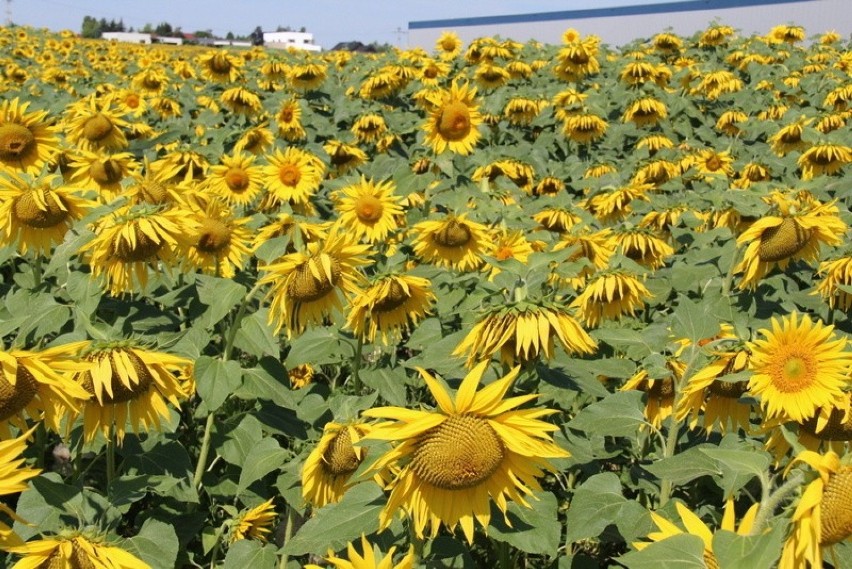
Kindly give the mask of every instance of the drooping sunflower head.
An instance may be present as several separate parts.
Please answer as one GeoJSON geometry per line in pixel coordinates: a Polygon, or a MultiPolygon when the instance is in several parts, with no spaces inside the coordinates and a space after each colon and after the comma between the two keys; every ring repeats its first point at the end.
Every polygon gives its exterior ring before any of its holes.
{"type": "Polygon", "coordinates": [[[57,128],[49,123],[48,113],[44,111],[26,112],[29,106],[28,102],[21,103],[18,98],[4,101],[0,105],[0,165],[13,171],[32,173],[38,173],[42,168],[58,150],[59,139],[56,134],[57,128]]]}
{"type": "Polygon", "coordinates": [[[123,181],[138,171],[139,165],[130,152],[115,153],[111,154],[101,151],[96,152],[80,151],[69,165],[73,172],[71,176],[72,184],[84,190],[96,190],[101,200],[107,202],[113,200],[123,190],[123,181]]]}
{"type": "Polygon", "coordinates": [[[448,215],[444,220],[429,220],[418,223],[413,229],[417,234],[413,244],[415,253],[427,262],[464,271],[476,270],[483,262],[482,255],[488,253],[491,249],[487,228],[481,224],[468,220],[465,213],[460,215],[448,215]]]}
{"type": "Polygon", "coordinates": [[[101,536],[94,536],[78,531],[63,533],[57,536],[44,538],[8,548],[8,551],[24,557],[18,562],[19,566],[52,568],[57,567],[89,568],[104,567],[114,567],[118,569],[137,569],[149,566],[131,553],[119,547],[106,544],[101,536]]]}
{"type": "Polygon", "coordinates": [[[644,307],[646,302],[652,298],[652,294],[645,286],[640,277],[630,272],[618,269],[601,272],[591,277],[583,290],[570,305],[576,308],[578,317],[589,327],[594,327],[604,320],[616,320],[627,314],[632,315],[638,310],[644,307]]]}
{"type": "Polygon", "coordinates": [[[230,533],[228,539],[230,544],[243,539],[255,539],[261,541],[266,541],[271,531],[271,527],[276,517],[275,508],[273,503],[274,497],[250,509],[243,511],[232,521],[230,533]]]}
{"type": "Polygon", "coordinates": [[[306,459],[302,472],[302,494],[305,501],[317,509],[327,504],[339,502],[346,490],[356,483],[351,477],[365,458],[365,450],[356,444],[372,430],[369,424],[359,422],[344,424],[329,422],[324,426],[322,437],[306,459]]]}
{"type": "Polygon", "coordinates": [[[233,113],[241,115],[252,116],[261,112],[263,107],[260,97],[256,94],[242,87],[237,86],[226,90],[221,94],[220,99],[223,105],[233,113]]]}
{"type": "Polygon", "coordinates": [[[237,80],[241,74],[240,70],[243,65],[243,60],[225,51],[217,51],[219,50],[206,53],[198,58],[198,63],[202,70],[202,76],[211,81],[226,83],[231,83],[237,80]]]}
{"type": "Polygon", "coordinates": [[[108,98],[102,102],[93,98],[88,98],[80,101],[70,108],[66,126],[66,136],[70,142],[74,143],[82,150],[88,151],[101,150],[112,151],[124,149],[129,145],[124,130],[129,124],[122,116],[119,110],[113,108],[113,104],[108,98]]]}
{"type": "Polygon", "coordinates": [[[425,142],[430,145],[436,154],[440,154],[447,150],[464,155],[472,153],[481,135],[477,127],[483,122],[476,103],[476,89],[468,86],[454,83],[449,90],[441,90],[440,101],[431,113],[424,127],[427,133],[425,142]]]}
{"type": "Polygon", "coordinates": [[[189,267],[199,270],[207,274],[220,276],[226,278],[233,278],[237,270],[242,269],[251,252],[249,247],[253,237],[251,232],[246,226],[250,220],[244,217],[240,218],[235,216],[230,208],[219,200],[212,200],[203,205],[199,205],[187,212],[192,228],[185,236],[183,254],[189,267]]]}
{"type": "Polygon", "coordinates": [[[353,300],[347,321],[347,327],[351,328],[356,335],[368,342],[373,342],[378,334],[387,345],[389,338],[397,339],[405,332],[416,326],[430,311],[436,299],[429,280],[409,275],[399,274],[379,278],[353,300]]]}
{"type": "Polygon", "coordinates": [[[652,228],[637,226],[617,228],[612,235],[613,243],[619,252],[625,256],[650,269],[655,270],[665,265],[667,259],[674,254],[674,249],[663,239],[655,233],[652,228]]]}
{"type": "Polygon", "coordinates": [[[809,180],[817,176],[835,174],[852,161],[852,146],[828,142],[812,146],[799,157],[797,163],[800,169],[803,180],[809,180]]]}
{"type": "Polygon", "coordinates": [[[327,77],[327,66],[316,63],[307,63],[303,65],[295,65],[290,69],[289,78],[290,84],[293,89],[300,91],[307,91],[314,90],[320,87],[327,77]]]}
{"type": "Polygon", "coordinates": [[[367,154],[362,150],[356,146],[335,140],[332,140],[322,146],[329,155],[331,165],[334,169],[334,173],[339,176],[367,162],[368,158],[367,154]]]}

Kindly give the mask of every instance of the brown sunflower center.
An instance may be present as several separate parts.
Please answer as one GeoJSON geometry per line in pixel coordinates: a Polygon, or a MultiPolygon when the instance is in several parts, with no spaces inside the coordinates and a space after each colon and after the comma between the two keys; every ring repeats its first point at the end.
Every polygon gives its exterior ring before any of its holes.
{"type": "Polygon", "coordinates": [[[455,220],[452,220],[447,223],[439,230],[433,234],[433,241],[442,246],[447,247],[462,247],[470,241],[472,236],[470,229],[466,225],[455,220]]]}
{"type": "Polygon", "coordinates": [[[156,242],[143,232],[137,225],[133,228],[135,239],[132,243],[123,238],[118,238],[114,245],[113,256],[119,260],[125,263],[146,261],[155,256],[162,246],[163,242],[156,242]]]}
{"type": "Polygon", "coordinates": [[[167,188],[162,184],[156,181],[148,180],[139,185],[138,188],[139,196],[146,202],[154,204],[159,204],[166,203],[169,199],[167,188]]]}
{"type": "Polygon", "coordinates": [[[6,379],[0,376],[0,421],[4,421],[24,409],[33,399],[37,393],[38,387],[38,383],[30,372],[19,362],[17,366],[16,378],[16,382],[14,386],[9,383],[6,379]]]}
{"type": "Polygon", "coordinates": [[[278,116],[280,122],[288,123],[292,121],[294,117],[294,110],[290,108],[286,108],[281,110],[278,116]]]}
{"type": "Polygon", "coordinates": [[[469,108],[463,102],[453,101],[443,106],[437,126],[438,133],[446,140],[455,141],[461,140],[468,136],[471,129],[471,121],[469,108]]]}
{"type": "Polygon", "coordinates": [[[781,142],[788,144],[793,144],[801,142],[801,132],[797,130],[789,130],[782,133],[780,137],[781,142]]]}
{"type": "Polygon", "coordinates": [[[433,67],[429,67],[424,70],[423,74],[426,78],[431,79],[433,79],[437,77],[439,72],[437,68],[433,67]]]}
{"type": "Polygon", "coordinates": [[[844,465],[835,473],[831,476],[823,491],[820,522],[821,530],[820,546],[826,546],[836,544],[852,536],[852,466],[844,465]]]}
{"type": "MultiPolygon", "coordinates": [[[[142,82],[143,87],[149,90],[155,91],[161,89],[162,83],[159,79],[151,77],[146,77],[142,82]]],[[[136,105],[131,105],[128,103],[129,106],[135,107],[136,105]]],[[[137,103],[138,105],[138,97],[137,99],[137,103]]]]}
{"type": "Polygon", "coordinates": [[[392,280],[386,294],[379,300],[375,303],[373,312],[389,312],[403,305],[411,296],[398,281],[392,280]]]}
{"type": "Polygon", "coordinates": [[[440,44],[442,51],[450,52],[456,49],[456,43],[452,38],[448,38],[441,41],[440,44]]]}
{"type": "Polygon", "coordinates": [[[230,190],[235,193],[241,193],[248,189],[251,181],[246,171],[240,168],[231,168],[225,173],[224,178],[227,185],[230,190]]]}
{"type": "Polygon", "coordinates": [[[207,253],[215,253],[220,251],[227,247],[231,240],[231,229],[224,223],[218,220],[208,218],[203,220],[201,225],[199,238],[196,247],[200,251],[207,253]]]}
{"type": "Polygon", "coordinates": [[[135,109],[139,106],[140,102],[139,96],[135,94],[129,94],[124,98],[124,103],[129,107],[135,109]]]}
{"type": "Polygon", "coordinates": [[[333,476],[348,476],[355,472],[360,464],[360,460],[356,454],[353,447],[350,434],[348,429],[344,427],[334,437],[328,445],[322,456],[322,459],[325,465],[325,470],[333,476]]]}
{"type": "Polygon", "coordinates": [[[660,400],[673,398],[674,394],[674,382],[670,377],[662,380],[654,380],[648,389],[649,398],[660,399],[660,400]]]}
{"type": "Polygon", "coordinates": [[[801,250],[806,246],[812,234],[812,230],[803,228],[797,224],[793,218],[784,218],[780,225],[766,229],[761,235],[758,250],[758,257],[761,261],[772,262],[787,259],[801,250]]]}
{"type": "Polygon", "coordinates": [[[477,486],[486,480],[499,468],[505,457],[506,452],[500,437],[484,418],[471,415],[451,416],[438,426],[424,433],[418,440],[411,464],[412,471],[420,479],[438,488],[445,490],[460,490],[477,486]]]}
{"type": "Polygon", "coordinates": [[[383,211],[383,205],[381,200],[371,195],[362,195],[355,201],[354,210],[359,220],[365,223],[375,223],[381,219],[383,211]]]}
{"type": "Polygon", "coordinates": [[[347,164],[355,160],[355,156],[351,154],[342,148],[338,148],[330,157],[332,165],[337,166],[342,166],[347,164]]]}
{"type": "Polygon", "coordinates": [[[331,265],[331,277],[330,281],[322,268],[323,263],[316,260],[313,265],[317,270],[317,276],[311,269],[310,264],[306,262],[297,268],[294,275],[287,288],[287,295],[295,301],[308,302],[318,300],[334,289],[340,279],[342,271],[339,261],[332,257],[327,257],[331,265]]]}
{"type": "Polygon", "coordinates": [[[709,549],[705,549],[703,553],[703,559],[707,569],[720,569],[720,566],[713,552],[709,549]]]}
{"type": "Polygon", "coordinates": [[[35,138],[32,132],[26,126],[12,123],[0,125],[0,160],[5,161],[14,161],[21,160],[36,144],[35,138]]]}
{"type": "Polygon", "coordinates": [[[96,161],[91,164],[89,168],[89,173],[93,180],[100,185],[108,185],[115,184],[121,181],[123,175],[121,166],[116,160],[108,159],[101,161],[96,161]]]}
{"type": "Polygon", "coordinates": [[[225,54],[217,54],[209,61],[209,69],[215,73],[220,74],[224,74],[229,73],[232,67],[230,62],[225,54]]]}
{"type": "Polygon", "coordinates": [[[86,552],[74,539],[69,555],[66,548],[60,547],[55,548],[48,558],[38,566],[41,569],[63,569],[66,567],[71,567],[75,569],[97,569],[86,552]]]}
{"type": "Polygon", "coordinates": [[[14,199],[13,214],[15,218],[24,224],[32,228],[43,229],[54,227],[67,219],[69,213],[58,205],[55,199],[47,189],[43,188],[26,192],[14,199]],[[38,194],[40,199],[36,199],[38,194]]]}
{"type": "Polygon", "coordinates": [[[301,173],[299,167],[293,164],[285,164],[279,168],[279,179],[284,186],[293,187],[297,186],[301,178],[301,173]]]}
{"type": "Polygon", "coordinates": [[[828,420],[823,429],[817,432],[817,425],[819,414],[800,425],[799,429],[821,440],[830,441],[852,441],[852,413],[850,413],[848,419],[844,420],[845,413],[842,409],[834,408],[828,420]]]}
{"type": "Polygon", "coordinates": [[[717,397],[720,397],[734,399],[739,399],[748,389],[748,385],[746,381],[736,382],[713,381],[708,388],[709,393],[717,397]]]}
{"type": "Polygon", "coordinates": [[[714,172],[718,170],[722,167],[722,163],[720,159],[716,156],[712,156],[706,161],[705,166],[709,171],[714,171],[714,172]]]}
{"type": "Polygon", "coordinates": [[[99,113],[85,121],[83,128],[83,136],[88,140],[92,142],[98,142],[103,140],[108,137],[113,130],[114,126],[110,119],[101,113],[99,113]]]}
{"type": "MultiPolygon", "coordinates": [[[[124,384],[117,367],[122,364],[116,355],[108,356],[102,353],[99,357],[104,358],[109,356],[112,361],[112,371],[110,379],[112,391],[112,397],[105,389],[102,394],[104,404],[126,403],[133,400],[146,393],[155,381],[153,376],[142,359],[130,350],[119,349],[114,352],[122,352],[122,357],[129,361],[138,378],[138,383],[131,382],[129,388],[124,384]]],[[[85,372],[81,381],[81,386],[90,394],[95,395],[93,380],[91,372],[85,372]]]]}

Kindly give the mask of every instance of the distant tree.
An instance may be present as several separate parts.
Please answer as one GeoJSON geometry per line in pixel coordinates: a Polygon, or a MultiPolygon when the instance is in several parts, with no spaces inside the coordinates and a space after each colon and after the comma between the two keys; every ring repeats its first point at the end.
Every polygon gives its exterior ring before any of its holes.
{"type": "Polygon", "coordinates": [[[123,22],[123,18],[119,20],[118,28],[119,27],[118,31],[123,32],[127,31],[123,22]]]}
{"type": "Polygon", "coordinates": [[[306,28],[305,26],[301,26],[299,30],[300,33],[306,33],[306,28]]]}
{"type": "Polygon", "coordinates": [[[129,30],[128,28],[128,32],[133,33],[135,31],[133,26],[130,26],[129,30]]]}
{"type": "Polygon", "coordinates": [[[84,16],[81,28],[81,36],[85,38],[96,38],[101,37],[102,30],[101,29],[97,19],[88,15],[84,16]]]}
{"type": "Polygon", "coordinates": [[[235,38],[234,33],[230,31],[226,34],[225,39],[230,40],[234,40],[235,38]]]}
{"type": "Polygon", "coordinates": [[[292,31],[292,28],[289,26],[283,26],[279,25],[276,29],[277,32],[288,32],[292,31]]]}
{"type": "Polygon", "coordinates": [[[172,36],[174,32],[173,26],[167,22],[162,22],[158,24],[154,31],[154,33],[160,36],[172,36]]]}
{"type": "MultiPolygon", "coordinates": [[[[99,30],[102,34],[103,31],[107,30],[108,26],[108,24],[105,18],[101,18],[98,22],[99,28],[99,30]]],[[[99,36],[100,38],[100,33],[99,36]]]]}
{"type": "Polygon", "coordinates": [[[154,29],[151,23],[146,23],[141,30],[142,33],[153,33],[154,29]]]}
{"type": "Polygon", "coordinates": [[[195,31],[193,35],[194,35],[198,38],[213,38],[214,36],[211,30],[207,29],[209,30],[199,30],[195,31]]]}
{"type": "Polygon", "coordinates": [[[252,45],[257,46],[264,46],[264,40],[262,28],[259,26],[257,26],[250,36],[252,45]]]}

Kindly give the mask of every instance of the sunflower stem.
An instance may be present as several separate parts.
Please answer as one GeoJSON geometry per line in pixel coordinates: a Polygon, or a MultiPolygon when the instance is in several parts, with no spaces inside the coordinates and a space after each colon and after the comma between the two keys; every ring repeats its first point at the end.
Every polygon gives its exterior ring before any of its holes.
{"type": "Polygon", "coordinates": [[[37,290],[41,286],[43,279],[42,257],[36,253],[33,260],[32,267],[34,283],[33,290],[37,290]]]}
{"type": "MultiPolygon", "coordinates": [[[[674,378],[674,392],[672,406],[673,411],[669,418],[669,425],[664,450],[664,458],[671,458],[676,452],[681,422],[677,417],[677,412],[679,401],[683,386],[685,386],[693,372],[693,369],[700,353],[699,349],[693,342],[690,346],[690,355],[685,369],[680,379],[674,378]]],[[[659,508],[662,508],[668,501],[671,497],[673,489],[673,481],[669,478],[664,478],[661,483],[660,500],[659,508]]]]}
{"type": "Polygon", "coordinates": [[[509,545],[507,542],[499,541],[497,542],[498,566],[501,569],[511,569],[513,566],[511,562],[511,558],[509,545]]]}
{"type": "Polygon", "coordinates": [[[353,356],[352,373],[353,387],[356,395],[360,395],[363,388],[359,372],[362,364],[362,353],[364,342],[363,337],[359,335],[353,356]]]}
{"type": "Polygon", "coordinates": [[[739,255],[739,247],[735,247],[729,267],[728,271],[722,284],[722,295],[728,297],[731,293],[732,282],[739,255]]]}
{"type": "Polygon", "coordinates": [[[36,467],[43,470],[45,466],[45,460],[47,437],[47,433],[43,422],[38,424],[35,434],[36,436],[36,446],[37,452],[36,463],[36,467]]]}
{"type": "Polygon", "coordinates": [[[115,430],[113,425],[110,429],[109,437],[106,442],[106,472],[107,488],[109,488],[115,478],[116,473],[115,452],[115,430]]]}
{"type": "Polygon", "coordinates": [[[749,535],[753,536],[761,534],[764,527],[770,517],[789,493],[800,487],[804,479],[804,475],[801,470],[797,470],[787,481],[770,494],[765,493],[758,510],[753,526],[749,535]]]}
{"type": "MultiPolygon", "coordinates": [[[[286,511],[284,533],[283,542],[281,543],[281,547],[285,546],[289,541],[292,535],[293,527],[293,514],[292,509],[288,506],[286,506],[286,511]]],[[[282,554],[278,564],[278,569],[284,569],[288,563],[289,557],[286,552],[282,554]]]]}
{"type": "Polygon", "coordinates": [[[193,478],[193,487],[199,490],[206,463],[210,448],[210,444],[212,432],[212,428],[215,420],[215,414],[211,412],[207,418],[201,447],[193,478]]]}

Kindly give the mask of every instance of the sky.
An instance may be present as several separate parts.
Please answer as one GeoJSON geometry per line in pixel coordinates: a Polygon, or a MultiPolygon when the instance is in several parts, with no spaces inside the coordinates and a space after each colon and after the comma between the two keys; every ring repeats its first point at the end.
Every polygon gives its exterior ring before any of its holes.
{"type": "MultiPolygon", "coordinates": [[[[257,0],[11,0],[12,21],[17,24],[48,28],[53,30],[68,29],[79,32],[84,15],[117,20],[122,19],[127,27],[141,28],[147,23],[167,22],[187,32],[208,29],[223,37],[229,30],[238,35],[247,35],[259,25],[265,31],[273,31],[279,26],[289,26],[297,30],[303,26],[314,35],[314,41],[326,50],[343,41],[352,41],[388,43],[402,47],[407,47],[406,31],[409,21],[556,11],[655,3],[672,0],[529,0],[524,2],[503,0],[257,0]]],[[[5,9],[7,0],[0,0],[0,8],[5,9]]]]}

